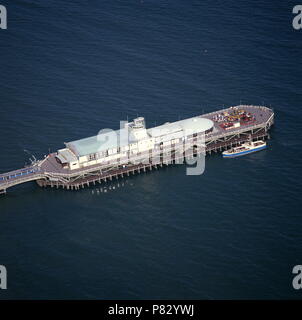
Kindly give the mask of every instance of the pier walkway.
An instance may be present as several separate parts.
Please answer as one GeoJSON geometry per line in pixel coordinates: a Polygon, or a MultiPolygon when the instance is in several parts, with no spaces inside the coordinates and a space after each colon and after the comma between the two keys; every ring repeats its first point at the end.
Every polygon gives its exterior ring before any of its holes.
{"type": "Polygon", "coordinates": [[[23,183],[40,179],[44,177],[41,173],[41,168],[37,166],[30,166],[32,167],[28,167],[17,170],[12,171],[4,174],[0,174],[0,194],[5,193],[7,188],[23,183]]]}

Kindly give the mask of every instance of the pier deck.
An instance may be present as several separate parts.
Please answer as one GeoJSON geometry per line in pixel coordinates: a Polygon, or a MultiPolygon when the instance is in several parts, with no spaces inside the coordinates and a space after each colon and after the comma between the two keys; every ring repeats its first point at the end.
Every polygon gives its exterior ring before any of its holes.
{"type": "MultiPolygon", "coordinates": [[[[129,174],[148,170],[172,163],[177,161],[176,155],[172,156],[172,160],[168,163],[161,162],[129,164],[121,166],[119,163],[104,163],[74,170],[64,169],[56,160],[54,153],[49,155],[43,160],[38,162],[33,166],[24,168],[1,174],[0,175],[0,194],[5,193],[7,189],[16,185],[27,182],[36,180],[40,186],[62,187],[69,189],[77,189],[93,183],[110,180],[114,177],[122,177],[129,174]]],[[[268,137],[268,131],[274,122],[274,113],[271,109],[264,107],[240,105],[236,107],[245,110],[254,116],[253,121],[242,124],[240,127],[225,129],[221,126],[221,122],[215,121],[213,131],[205,136],[205,150],[208,154],[225,150],[231,147],[247,141],[251,139],[263,139],[268,137]]],[[[215,112],[201,115],[199,117],[207,118],[213,121],[214,117],[233,110],[231,106],[231,108],[219,110],[215,112]]],[[[136,158],[139,163],[139,157],[143,158],[142,154],[136,158]]],[[[173,154],[174,150],[167,150],[173,154]]]]}

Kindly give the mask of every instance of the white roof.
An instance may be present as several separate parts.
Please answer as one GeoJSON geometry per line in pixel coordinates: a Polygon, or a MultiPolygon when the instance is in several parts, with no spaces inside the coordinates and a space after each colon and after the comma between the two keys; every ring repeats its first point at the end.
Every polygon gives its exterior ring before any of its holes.
{"type": "Polygon", "coordinates": [[[77,157],[68,149],[67,148],[59,150],[58,151],[58,155],[56,156],[61,162],[62,163],[68,163],[77,161],[77,157]]]}
{"type": "MultiPolygon", "coordinates": [[[[84,156],[100,152],[119,147],[127,146],[128,145],[144,139],[136,140],[134,136],[130,133],[132,132],[125,129],[115,131],[101,132],[99,135],[79,140],[66,143],[67,148],[69,148],[78,156],[84,156]]],[[[209,119],[198,117],[187,119],[171,123],[167,123],[153,128],[147,129],[147,134],[146,138],[165,136],[165,138],[170,139],[191,135],[194,133],[207,131],[213,127],[213,122],[209,119]]]]}
{"type": "Polygon", "coordinates": [[[163,125],[148,129],[148,133],[153,137],[157,137],[165,135],[172,135],[176,136],[178,133],[184,136],[191,135],[200,132],[204,132],[212,128],[214,124],[212,120],[205,118],[197,117],[181,120],[176,122],[163,124],[163,125]]]}
{"type": "Polygon", "coordinates": [[[66,146],[75,152],[79,156],[83,156],[104,151],[115,148],[125,146],[132,142],[128,136],[128,132],[125,128],[120,130],[102,132],[98,135],[83,139],[66,143],[66,146]]]}

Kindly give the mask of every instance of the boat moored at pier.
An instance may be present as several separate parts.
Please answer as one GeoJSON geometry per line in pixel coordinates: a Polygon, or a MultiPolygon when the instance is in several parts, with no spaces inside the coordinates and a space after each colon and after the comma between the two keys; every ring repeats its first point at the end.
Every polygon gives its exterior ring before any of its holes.
{"type": "Polygon", "coordinates": [[[224,158],[231,158],[245,155],[259,151],[264,150],[266,147],[266,142],[261,140],[256,141],[246,142],[241,145],[237,147],[235,147],[229,150],[224,151],[222,154],[224,158]]]}

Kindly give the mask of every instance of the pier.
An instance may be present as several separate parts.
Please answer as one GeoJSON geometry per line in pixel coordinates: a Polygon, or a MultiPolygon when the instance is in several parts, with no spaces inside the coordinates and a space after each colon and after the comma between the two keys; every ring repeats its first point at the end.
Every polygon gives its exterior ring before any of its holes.
{"type": "Polygon", "coordinates": [[[140,153],[131,158],[131,162],[127,163],[120,158],[119,161],[111,162],[110,161],[72,170],[62,166],[57,160],[56,153],[49,154],[45,159],[38,161],[32,166],[0,174],[0,194],[5,194],[8,189],[17,185],[32,181],[36,181],[40,187],[62,188],[68,190],[77,190],[94,185],[118,179],[143,172],[155,170],[165,166],[177,163],[182,163],[185,158],[192,158],[202,153],[207,154],[221,152],[251,140],[265,139],[269,138],[269,130],[274,122],[274,113],[272,109],[262,106],[241,105],[233,107],[198,116],[198,117],[212,120],[214,124],[211,132],[205,134],[203,145],[195,145],[196,138],[192,137],[191,145],[195,146],[185,153],[181,152],[182,143],[170,145],[150,154],[150,152],[140,153]],[[222,115],[232,111],[235,109],[243,109],[252,115],[252,120],[245,123],[239,126],[227,127],[226,122],[221,121],[222,115]],[[169,154],[168,160],[162,154],[169,154]]]}

